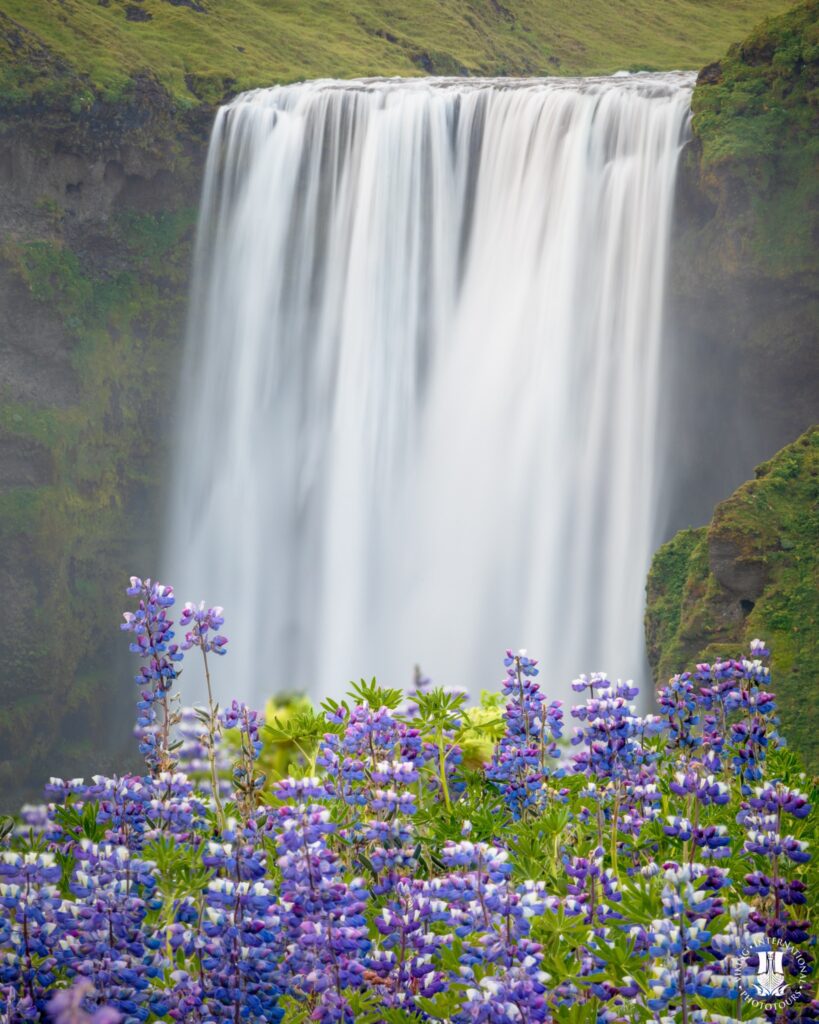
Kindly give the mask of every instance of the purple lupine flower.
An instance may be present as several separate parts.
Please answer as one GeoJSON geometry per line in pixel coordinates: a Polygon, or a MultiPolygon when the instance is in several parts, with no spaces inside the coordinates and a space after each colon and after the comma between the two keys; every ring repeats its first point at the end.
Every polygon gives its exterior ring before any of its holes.
{"type": "Polygon", "coordinates": [[[206,653],[225,654],[228,638],[218,633],[218,629],[225,623],[222,606],[207,607],[203,601],[197,606],[190,602],[186,602],[180,617],[180,624],[183,628],[192,627],[187,630],[182,648],[186,650],[197,647],[206,653]]]}
{"type": "Polygon", "coordinates": [[[508,649],[504,661],[507,672],[502,691],[508,700],[505,712],[506,730],[497,747],[486,773],[488,779],[497,785],[513,815],[518,818],[542,808],[545,795],[543,788],[544,779],[554,774],[558,778],[562,773],[561,769],[551,770],[548,761],[559,757],[557,742],[562,736],[562,706],[560,701],[547,702],[535,678],[539,673],[538,662],[528,657],[526,651],[514,652],[508,649]]]}
{"type": "Polygon", "coordinates": [[[168,616],[167,611],[174,603],[173,588],[131,576],[131,584],[126,591],[127,595],[139,597],[137,611],[123,613],[124,622],[120,628],[133,634],[130,650],[140,656],[145,662],[134,679],[141,688],[135,732],[139,740],[139,748],[151,772],[167,771],[175,762],[171,747],[171,730],[177,719],[170,707],[168,697],[178,674],[177,664],[185,657],[178,645],[173,642],[173,622],[168,616]],[[157,715],[157,704],[162,708],[161,720],[157,715]]]}
{"type": "Polygon", "coordinates": [[[46,1005],[53,1024],[118,1024],[123,1015],[110,1006],[98,1006],[90,1010],[95,992],[93,984],[88,979],[80,979],[69,988],[58,990],[46,1005]]]}

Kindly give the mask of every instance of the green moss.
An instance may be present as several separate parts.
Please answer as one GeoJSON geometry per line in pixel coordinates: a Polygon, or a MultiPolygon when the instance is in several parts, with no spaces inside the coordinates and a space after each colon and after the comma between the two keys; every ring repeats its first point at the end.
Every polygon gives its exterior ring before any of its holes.
{"type": "Polygon", "coordinates": [[[64,428],[64,423],[58,410],[30,406],[13,401],[6,391],[0,401],[0,427],[3,433],[31,439],[51,450],[57,447],[64,428]]]}
{"type": "Polygon", "coordinates": [[[653,559],[647,585],[648,602],[652,611],[651,624],[651,634],[648,639],[649,647],[655,651],[655,657],[659,657],[661,651],[668,659],[677,656],[677,646],[673,652],[669,649],[679,635],[684,589],[688,580],[690,564],[694,550],[701,542],[705,531],[701,529],[689,529],[682,531],[660,548],[653,559]]]}
{"type": "Polygon", "coordinates": [[[736,656],[754,636],[764,637],[772,650],[772,668],[784,734],[812,768],[819,767],[819,716],[811,696],[819,670],[819,427],[815,427],[756,470],[756,478],[740,487],[729,499],[719,505],[708,529],[684,531],[657,552],[649,576],[646,622],[650,657],[658,682],[687,662],[722,656],[736,656]],[[716,578],[709,562],[709,550],[728,541],[736,546],[738,561],[749,560],[764,567],[762,593],[751,596],[730,590],[716,578]]]}
{"type": "Polygon", "coordinates": [[[83,275],[78,257],[69,249],[50,240],[41,240],[7,245],[5,255],[14,261],[35,298],[53,306],[66,317],[75,317],[78,312],[87,310],[91,304],[92,288],[90,283],[83,275]]]}
{"type": "Polygon", "coordinates": [[[781,17],[765,19],[744,42],[733,45],[717,67],[702,77],[693,101],[694,127],[703,144],[703,153],[706,164],[728,159],[777,155],[785,134],[793,141],[804,141],[816,152],[813,134],[819,100],[817,74],[819,63],[819,3],[815,0],[804,0],[781,17]]]}
{"type": "Polygon", "coordinates": [[[163,267],[161,261],[189,236],[196,223],[197,209],[191,205],[178,210],[164,211],[157,214],[145,214],[130,210],[119,215],[116,220],[117,235],[137,259],[150,261],[152,271],[159,273],[163,267]]]}
{"type": "Polygon", "coordinates": [[[47,497],[46,488],[18,487],[0,494],[0,541],[4,542],[13,537],[18,537],[31,534],[36,530],[43,504],[47,497]]]}

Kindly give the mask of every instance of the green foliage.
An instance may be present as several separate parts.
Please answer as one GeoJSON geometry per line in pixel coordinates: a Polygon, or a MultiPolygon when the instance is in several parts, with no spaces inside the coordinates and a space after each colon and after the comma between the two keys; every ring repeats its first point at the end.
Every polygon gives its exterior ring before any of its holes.
{"type": "Polygon", "coordinates": [[[259,765],[271,782],[288,775],[299,775],[305,771],[311,773],[317,745],[323,735],[332,728],[321,713],[317,712],[307,698],[300,695],[282,695],[266,702],[264,714],[266,724],[261,731],[263,749],[259,759],[259,765]]]}
{"type": "Polygon", "coordinates": [[[98,821],[99,807],[93,800],[80,806],[77,806],[69,802],[58,808],[55,814],[55,822],[74,840],[87,839],[93,842],[100,842],[105,838],[106,827],[103,822],[98,821]]]}
{"type": "Polygon", "coordinates": [[[657,680],[665,678],[672,666],[732,652],[758,635],[769,641],[783,731],[813,771],[819,767],[819,721],[810,698],[819,667],[819,428],[813,428],[756,470],[756,479],[745,484],[717,508],[710,527],[681,533],[656,553],[649,578],[646,624],[651,659],[657,680]],[[763,588],[759,595],[743,595],[728,588],[714,576],[709,553],[715,545],[731,544],[736,552],[736,564],[758,565],[763,588]]]}
{"type": "Polygon", "coordinates": [[[464,721],[464,707],[466,700],[466,695],[462,693],[451,693],[440,687],[436,687],[425,693],[417,693],[414,698],[417,709],[418,718],[422,728],[427,729],[436,734],[441,731],[456,730],[461,728],[464,721]]]}
{"type": "Polygon", "coordinates": [[[194,844],[182,842],[172,835],[162,835],[146,845],[143,854],[144,859],[157,865],[158,890],[162,895],[165,906],[174,909],[177,903],[188,898],[198,898],[206,887],[214,872],[202,866],[200,847],[194,844]]]}
{"type": "Polygon", "coordinates": [[[793,142],[804,141],[815,154],[817,142],[813,133],[819,96],[819,3],[815,0],[804,0],[783,16],[764,20],[745,41],[733,45],[714,71],[703,76],[694,98],[695,128],[703,144],[704,157],[707,164],[726,159],[777,156],[783,140],[793,142]]]}
{"type": "MultiPolygon", "coordinates": [[[[353,683],[349,692],[351,704],[367,704],[372,707],[385,707],[391,710],[397,709],[404,700],[403,690],[394,688],[382,688],[373,677],[369,682],[362,679],[357,683],[353,683]]],[[[331,700],[325,703],[328,710],[333,710],[338,706],[331,700]]],[[[347,701],[342,706],[348,707],[347,701]]]]}
{"type": "Polygon", "coordinates": [[[421,806],[415,819],[420,829],[431,837],[434,847],[439,848],[446,840],[459,841],[463,834],[464,825],[468,822],[471,826],[470,838],[476,841],[491,841],[511,820],[508,810],[499,794],[486,786],[483,772],[467,770],[461,773],[466,783],[466,789],[453,804],[448,815],[441,815],[439,805],[428,808],[421,806]]]}
{"type": "Polygon", "coordinates": [[[118,215],[115,225],[118,237],[128,248],[134,257],[147,263],[153,272],[162,273],[165,258],[174,252],[190,233],[195,226],[197,214],[196,207],[187,206],[179,209],[163,210],[155,214],[141,213],[134,210],[127,210],[118,215]]]}
{"type": "Polygon", "coordinates": [[[652,661],[657,661],[662,657],[664,663],[682,663],[674,660],[674,656],[679,654],[679,643],[672,649],[679,632],[683,594],[694,552],[701,549],[705,532],[704,528],[682,530],[658,550],[652,562],[646,589],[651,596],[651,614],[646,618],[649,656],[652,661]]]}
{"type": "Polygon", "coordinates": [[[463,710],[463,724],[459,734],[459,743],[462,752],[464,765],[477,770],[489,760],[493,746],[503,734],[504,728],[503,709],[504,711],[503,694],[493,693],[482,692],[479,706],[463,710]]]}

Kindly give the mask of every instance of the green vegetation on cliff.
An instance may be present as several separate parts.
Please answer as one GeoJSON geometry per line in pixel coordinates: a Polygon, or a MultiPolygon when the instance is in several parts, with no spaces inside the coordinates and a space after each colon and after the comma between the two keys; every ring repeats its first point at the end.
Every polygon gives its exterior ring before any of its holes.
{"type": "MultiPolygon", "coordinates": [[[[55,753],[63,771],[82,772],[92,759],[105,765],[118,738],[110,736],[110,723],[125,691],[112,684],[112,637],[117,625],[119,592],[137,551],[150,563],[156,554],[156,523],[163,464],[158,438],[171,400],[165,368],[175,366],[175,355],[166,351],[169,336],[181,337],[194,207],[141,214],[124,208],[92,226],[98,243],[114,247],[116,259],[93,262],[70,246],[65,225],[57,214],[32,237],[10,231],[0,249],[0,285],[12,279],[21,283],[20,313],[38,329],[39,309],[55,322],[68,356],[64,374],[71,380],[73,402],[30,402],[8,385],[0,393],[0,580],[8,605],[8,629],[0,640],[4,715],[0,716],[0,789],[8,800],[55,753]],[[17,468],[23,459],[28,465],[22,476],[17,468]]],[[[10,341],[0,330],[0,349],[10,341]]]]}
{"type": "Polygon", "coordinates": [[[50,96],[69,86],[75,105],[92,104],[95,91],[110,99],[126,94],[134,75],[149,72],[182,104],[212,103],[233,92],[256,86],[313,77],[426,74],[592,74],[627,69],[695,68],[716,57],[763,16],[786,10],[787,0],[734,0],[729,4],[707,0],[634,0],[626,5],[600,0],[417,0],[404,4],[381,0],[161,0],[1,0],[0,5],[0,88],[6,97],[50,96]]]}
{"type": "Polygon", "coordinates": [[[729,188],[735,236],[744,238],[741,249],[734,255],[767,274],[816,273],[816,245],[819,234],[819,27],[819,0],[807,0],[780,17],[767,19],[744,41],[731,47],[727,56],[701,71],[692,102],[694,130],[702,145],[701,164],[704,182],[717,197],[721,189],[729,188]]]}
{"type": "Polygon", "coordinates": [[[784,733],[814,771],[819,769],[819,722],[814,695],[819,669],[819,427],[815,427],[756,469],[756,478],[746,483],[716,509],[710,526],[681,532],[655,554],[648,582],[646,623],[649,657],[658,682],[686,663],[739,654],[755,636],[767,640],[772,650],[772,667],[784,733]]]}
{"type": "MultiPolygon", "coordinates": [[[[679,325],[675,372],[679,402],[677,413],[687,421],[683,460],[687,452],[710,451],[713,437],[734,436],[731,456],[749,472],[758,454],[778,449],[819,419],[819,347],[816,343],[819,301],[819,0],[802,0],[786,14],[765,20],[718,62],[701,70],[692,99],[694,140],[683,155],[679,178],[669,322],[679,325]],[[697,414],[690,416],[691,394],[696,394],[697,414]]],[[[691,460],[686,487],[698,486],[700,467],[691,460]]],[[[700,509],[699,523],[710,513],[707,506],[700,509]]]]}

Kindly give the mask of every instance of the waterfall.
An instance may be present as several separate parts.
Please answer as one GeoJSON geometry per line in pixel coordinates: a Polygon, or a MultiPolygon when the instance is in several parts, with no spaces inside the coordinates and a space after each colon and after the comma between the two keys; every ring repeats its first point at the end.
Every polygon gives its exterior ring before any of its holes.
{"type": "Polygon", "coordinates": [[[224,690],[256,702],[281,689],[339,696],[349,680],[376,675],[385,685],[406,686],[416,664],[438,682],[478,691],[495,685],[504,648],[524,646],[545,660],[544,684],[563,697],[578,672],[604,669],[623,677],[643,674],[643,588],[662,504],[657,479],[663,456],[661,395],[664,291],[676,168],[687,135],[692,74],[671,72],[588,79],[318,81],[245,93],[217,112],[206,168],[182,386],[166,567],[180,597],[224,604],[230,645],[224,690]]]}

